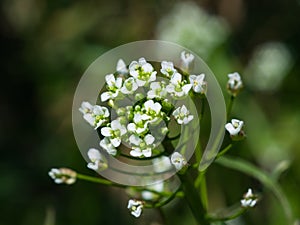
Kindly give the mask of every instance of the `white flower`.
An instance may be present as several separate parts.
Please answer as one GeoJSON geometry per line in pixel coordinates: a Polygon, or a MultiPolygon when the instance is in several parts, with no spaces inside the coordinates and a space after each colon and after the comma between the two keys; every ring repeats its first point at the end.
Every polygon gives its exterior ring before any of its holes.
{"type": "Polygon", "coordinates": [[[156,102],[155,101],[155,104],[153,100],[149,100],[145,102],[144,105],[146,112],[146,114],[152,117],[154,117],[158,115],[159,115],[160,111],[162,107],[160,103],[156,102]]]}
{"type": "Polygon", "coordinates": [[[150,89],[147,94],[147,96],[149,99],[158,98],[163,98],[167,95],[166,86],[165,82],[163,81],[159,82],[152,82],[150,85],[150,89]]]}
{"type": "Polygon", "coordinates": [[[111,142],[110,138],[106,137],[105,138],[101,140],[99,144],[103,149],[107,151],[108,154],[115,156],[117,152],[117,149],[115,147],[111,142]]]}
{"type": "Polygon", "coordinates": [[[104,122],[107,122],[107,118],[108,118],[110,114],[108,109],[105,107],[96,105],[93,107],[93,111],[92,115],[94,118],[94,123],[95,129],[96,129],[101,126],[104,122]]]}
{"type": "Polygon", "coordinates": [[[188,93],[192,87],[192,84],[186,84],[186,82],[184,79],[182,82],[182,75],[179,73],[174,73],[171,78],[170,81],[170,85],[169,83],[166,87],[167,92],[176,97],[182,97],[188,94],[188,93]]]}
{"type": "Polygon", "coordinates": [[[141,215],[143,207],[143,202],[138,200],[134,200],[130,199],[128,202],[127,208],[128,208],[133,216],[138,217],[141,215]]]}
{"type": "Polygon", "coordinates": [[[129,78],[125,80],[122,88],[120,89],[123,94],[133,94],[138,88],[138,86],[134,78],[132,77],[129,78]]]}
{"type": "Polygon", "coordinates": [[[158,158],[154,158],[152,162],[153,166],[154,166],[154,170],[156,173],[160,173],[168,171],[172,168],[172,165],[169,157],[165,156],[162,156],[158,158]]]}
{"type": "Polygon", "coordinates": [[[174,67],[173,63],[171,62],[166,61],[162,61],[161,64],[161,70],[160,70],[162,74],[166,75],[168,77],[172,76],[176,71],[177,73],[177,71],[174,67]]]}
{"type": "Polygon", "coordinates": [[[106,107],[95,105],[94,106],[89,103],[84,101],[81,105],[81,108],[79,108],[79,111],[83,113],[83,118],[92,126],[96,129],[102,125],[103,123],[107,122],[108,118],[110,114],[108,109],[106,107]]]}
{"type": "Polygon", "coordinates": [[[117,97],[119,93],[120,89],[122,85],[122,78],[120,77],[117,78],[117,80],[113,74],[110,74],[105,76],[108,91],[101,94],[101,101],[104,102],[108,100],[109,99],[113,99],[117,97]]]}
{"type": "Polygon", "coordinates": [[[242,130],[242,128],[244,124],[244,122],[236,119],[233,119],[232,118],[231,123],[227,123],[225,126],[226,130],[230,133],[231,136],[238,136],[242,130]]]}
{"type": "Polygon", "coordinates": [[[53,179],[55,183],[60,184],[64,183],[69,185],[75,183],[77,174],[76,172],[68,168],[62,168],[56,169],[58,168],[52,168],[48,173],[49,176],[53,179]]]}
{"type": "Polygon", "coordinates": [[[115,147],[118,147],[121,143],[121,136],[125,134],[127,131],[124,125],[121,124],[119,120],[113,120],[110,125],[110,127],[103,127],[101,130],[101,134],[106,137],[110,137],[111,144],[115,147]]]}
{"type": "Polygon", "coordinates": [[[194,91],[194,92],[204,94],[206,92],[207,84],[204,80],[205,76],[205,74],[201,73],[203,74],[197,75],[191,75],[189,76],[189,80],[192,85],[192,87],[194,91]]]}
{"type": "Polygon", "coordinates": [[[258,199],[257,198],[252,192],[252,189],[249,188],[247,192],[244,196],[244,198],[239,202],[241,202],[241,206],[245,208],[254,207],[256,204],[258,199]]]}
{"type": "Polygon", "coordinates": [[[152,153],[152,149],[153,143],[155,140],[155,139],[152,135],[148,134],[143,138],[143,139],[138,136],[133,134],[129,138],[130,143],[133,145],[132,149],[129,154],[135,157],[151,157],[152,153]]]}
{"type": "Polygon", "coordinates": [[[186,71],[188,70],[190,65],[193,61],[194,59],[194,55],[190,54],[192,53],[188,53],[184,51],[182,52],[181,53],[181,57],[182,67],[183,67],[182,69],[186,71]]]}
{"type": "Polygon", "coordinates": [[[116,70],[119,74],[127,74],[128,72],[128,70],[125,63],[122,59],[119,59],[117,63],[116,70]]]}
{"type": "Polygon", "coordinates": [[[176,120],[178,124],[188,124],[192,119],[193,121],[194,116],[192,115],[190,115],[190,113],[187,109],[185,105],[181,106],[183,107],[178,107],[178,108],[174,110],[172,114],[176,120]]]}
{"type": "Polygon", "coordinates": [[[144,58],[140,58],[138,62],[136,61],[131,62],[131,63],[129,66],[129,72],[132,77],[134,77],[138,86],[144,86],[149,83],[156,80],[156,73],[158,72],[154,71],[154,70],[151,64],[147,62],[144,58]]]}
{"type": "Polygon", "coordinates": [[[94,148],[90,148],[87,153],[88,157],[89,158],[91,162],[90,161],[87,165],[88,168],[96,171],[98,170],[102,170],[107,168],[107,165],[106,160],[102,154],[98,150],[94,148]]]}
{"type": "Polygon", "coordinates": [[[177,171],[181,170],[187,163],[186,159],[179,153],[178,152],[174,152],[171,156],[171,161],[172,165],[176,168],[177,171]]]}
{"type": "Polygon", "coordinates": [[[146,131],[148,128],[149,119],[151,119],[151,117],[149,115],[143,114],[140,112],[136,112],[135,114],[134,112],[133,123],[129,123],[127,126],[127,129],[132,132],[134,132],[138,134],[140,134],[146,131]]]}
{"type": "Polygon", "coordinates": [[[243,84],[240,76],[239,73],[235,72],[235,73],[228,74],[228,77],[229,79],[227,83],[227,88],[230,93],[235,96],[236,96],[239,91],[243,88],[243,84]]]}
{"type": "MultiPolygon", "coordinates": [[[[144,200],[154,200],[159,197],[159,195],[150,191],[143,191],[142,190],[141,195],[144,200]]],[[[156,184],[146,186],[146,187],[148,190],[152,190],[156,192],[162,192],[164,189],[164,182],[157,182],[159,183],[154,183],[156,184]]]]}
{"type": "Polygon", "coordinates": [[[93,105],[86,101],[83,101],[81,104],[81,108],[80,106],[79,111],[83,114],[92,113],[93,107],[93,105]]]}

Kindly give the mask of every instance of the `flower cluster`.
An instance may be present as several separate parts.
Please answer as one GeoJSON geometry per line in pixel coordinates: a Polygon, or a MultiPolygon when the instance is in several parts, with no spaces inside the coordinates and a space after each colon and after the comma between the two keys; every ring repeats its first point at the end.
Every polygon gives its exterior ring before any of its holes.
{"type": "Polygon", "coordinates": [[[248,208],[253,207],[255,206],[258,200],[257,197],[253,194],[252,189],[249,188],[247,192],[243,197],[243,199],[239,202],[241,202],[241,206],[244,208],[248,208]]]}
{"type": "Polygon", "coordinates": [[[66,168],[62,168],[56,169],[58,168],[53,168],[49,171],[48,175],[53,179],[55,183],[60,184],[66,184],[70,185],[76,182],[76,178],[77,174],[76,172],[70,169],[66,168]]]}
{"type": "MultiPolygon", "coordinates": [[[[116,73],[105,75],[106,86],[106,90],[101,93],[100,98],[103,105],[114,106],[109,109],[106,106],[94,105],[88,102],[83,102],[79,110],[83,114],[83,118],[92,126],[100,131],[101,137],[99,145],[103,149],[110,155],[117,156],[120,152],[120,145],[130,146],[129,153],[131,157],[141,158],[153,156],[153,151],[159,144],[159,137],[165,136],[169,131],[168,123],[173,119],[180,125],[185,125],[192,121],[194,117],[185,105],[175,107],[171,101],[186,98],[192,91],[196,94],[206,94],[207,84],[205,80],[205,74],[195,75],[189,75],[180,71],[180,69],[175,68],[173,62],[165,61],[161,62],[159,71],[155,70],[153,65],[144,58],[141,58],[136,61],[132,61],[127,67],[123,60],[119,60],[116,67],[116,73]],[[115,109],[115,113],[111,112],[115,109]]],[[[100,164],[103,165],[101,158],[94,150],[90,150],[88,154],[93,155],[89,168],[97,170],[100,164]]],[[[186,70],[193,61],[194,57],[191,53],[182,52],[181,57],[182,64],[186,70]]]]}

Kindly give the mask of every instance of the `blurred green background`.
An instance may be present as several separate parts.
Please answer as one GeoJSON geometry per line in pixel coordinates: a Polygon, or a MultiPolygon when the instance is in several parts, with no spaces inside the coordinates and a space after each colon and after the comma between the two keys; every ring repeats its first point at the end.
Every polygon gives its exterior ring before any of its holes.
{"type": "MultiPolygon", "coordinates": [[[[79,182],[72,186],[55,185],[47,174],[50,168],[65,166],[94,176],[94,173],[86,168],[86,163],[78,150],[72,133],[71,114],[72,100],[77,84],[85,70],[95,59],[107,50],[132,41],[148,39],[161,39],[176,42],[192,50],[204,59],[218,78],[224,90],[226,102],[229,98],[225,90],[227,74],[236,71],[241,74],[245,84],[245,88],[238,98],[233,108],[233,116],[245,121],[247,137],[246,141],[237,144],[229,154],[244,157],[268,172],[273,171],[280,162],[290,163],[289,167],[278,180],[291,204],[294,215],[300,218],[300,141],[299,137],[300,117],[299,91],[300,77],[299,57],[300,49],[300,0],[232,0],[170,1],[151,0],[147,1],[129,0],[118,1],[24,0],[2,0],[1,5],[0,19],[1,39],[0,138],[1,155],[0,162],[0,225],[16,224],[29,225],[59,225],[134,224],[157,225],[161,224],[161,216],[156,210],[146,210],[142,218],[137,220],[128,213],[126,206],[128,197],[117,189],[108,188],[89,183],[79,182]]],[[[264,189],[259,182],[238,172],[213,164],[208,173],[208,188],[211,210],[235,203],[250,186],[258,192],[264,189]]],[[[266,190],[263,197],[256,208],[230,224],[283,225],[287,224],[281,207],[275,197],[266,190]]],[[[194,224],[191,214],[186,204],[181,201],[176,201],[163,209],[171,224],[194,224]]]]}

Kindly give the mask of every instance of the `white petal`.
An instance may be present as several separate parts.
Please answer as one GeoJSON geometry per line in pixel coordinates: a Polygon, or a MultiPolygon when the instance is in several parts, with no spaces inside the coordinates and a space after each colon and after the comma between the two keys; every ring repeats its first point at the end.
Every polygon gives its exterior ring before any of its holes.
{"type": "Polygon", "coordinates": [[[122,78],[120,77],[119,76],[116,80],[115,86],[118,88],[121,88],[122,84],[122,78]]]}
{"type": "Polygon", "coordinates": [[[127,126],[128,131],[135,132],[136,130],[136,125],[133,123],[129,123],[127,126]]]}
{"type": "Polygon", "coordinates": [[[87,164],[87,167],[90,169],[94,170],[98,170],[99,167],[97,162],[95,163],[90,162],[90,163],[87,164]]]}
{"type": "Polygon", "coordinates": [[[113,86],[115,82],[115,78],[113,74],[109,74],[105,76],[106,84],[107,82],[108,86],[113,86]]]}
{"type": "Polygon", "coordinates": [[[127,70],[125,62],[121,59],[119,59],[117,63],[116,70],[118,72],[124,74],[128,72],[128,70],[127,70]]]}
{"type": "Polygon", "coordinates": [[[136,79],[136,82],[139,87],[144,86],[146,83],[147,82],[142,80],[136,79]]]}
{"type": "Polygon", "coordinates": [[[174,73],[172,76],[170,81],[172,81],[170,82],[176,85],[180,82],[181,82],[182,78],[182,75],[179,73],[174,73]]]}
{"type": "Polygon", "coordinates": [[[112,136],[112,132],[111,134],[112,130],[110,127],[103,127],[101,130],[101,134],[106,137],[112,136]]]}
{"type": "Polygon", "coordinates": [[[120,146],[121,142],[121,139],[119,138],[114,138],[110,140],[112,145],[115,147],[116,147],[120,146]]]}
{"type": "Polygon", "coordinates": [[[111,96],[110,92],[105,92],[101,94],[101,101],[104,102],[111,98],[111,96]]]}
{"type": "Polygon", "coordinates": [[[231,123],[227,123],[225,126],[226,129],[230,134],[231,135],[235,136],[236,135],[240,132],[236,129],[234,127],[231,123]]]}
{"type": "Polygon", "coordinates": [[[140,145],[141,141],[141,139],[136,135],[131,135],[129,138],[130,143],[136,145],[136,146],[140,145]]]}
{"type": "Polygon", "coordinates": [[[182,89],[185,94],[187,94],[190,90],[192,88],[192,84],[187,84],[183,86],[182,89]]]}
{"type": "Polygon", "coordinates": [[[144,137],[145,144],[146,143],[147,145],[154,144],[152,143],[156,140],[155,139],[152,135],[148,134],[144,137]]]}
{"type": "Polygon", "coordinates": [[[145,157],[151,157],[152,153],[151,148],[146,148],[148,149],[143,150],[142,153],[145,157]]]}
{"type": "Polygon", "coordinates": [[[91,126],[94,126],[95,124],[95,118],[90,114],[84,114],[83,117],[91,126]]]}
{"type": "Polygon", "coordinates": [[[139,148],[135,148],[137,149],[134,149],[130,151],[130,155],[134,157],[141,157],[142,155],[142,153],[140,149],[139,148]]]}
{"type": "Polygon", "coordinates": [[[94,162],[97,160],[103,159],[102,158],[101,153],[99,152],[100,151],[94,148],[90,148],[87,153],[88,156],[91,161],[94,162]]]}

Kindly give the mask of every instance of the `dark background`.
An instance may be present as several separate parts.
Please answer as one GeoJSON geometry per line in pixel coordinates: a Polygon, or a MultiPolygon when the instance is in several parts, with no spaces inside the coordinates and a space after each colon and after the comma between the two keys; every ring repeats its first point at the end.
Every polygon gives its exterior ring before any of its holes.
{"type": "MultiPolygon", "coordinates": [[[[223,88],[229,72],[239,71],[245,82],[245,88],[233,109],[233,116],[245,120],[246,125],[247,139],[235,147],[230,154],[242,156],[267,171],[271,171],[282,161],[290,162],[290,168],[281,176],[279,181],[291,204],[295,216],[300,217],[300,197],[299,193],[300,177],[300,143],[299,139],[300,113],[299,95],[300,5],[300,0],[241,0],[165,1],[154,0],[146,1],[129,0],[125,1],[78,1],[64,0],[60,1],[32,0],[2,0],[0,6],[1,54],[0,117],[0,225],[16,224],[29,225],[42,224],[46,225],[75,224],[95,225],[100,224],[160,224],[160,214],[154,210],[148,210],[139,221],[128,214],[126,207],[128,197],[118,190],[78,181],[74,186],[55,185],[46,173],[53,167],[69,167],[88,174],[95,174],[86,168],[86,163],[78,150],[72,133],[71,114],[72,100],[77,84],[85,70],[97,57],[108,50],[131,41],[150,39],[164,39],[177,42],[202,56],[220,81],[223,88]]],[[[259,191],[263,188],[259,182],[238,172],[213,165],[208,174],[208,187],[212,210],[216,206],[224,207],[229,204],[239,201],[240,197],[250,186],[259,191]]],[[[259,224],[286,225],[281,206],[271,193],[267,192],[257,207],[248,213],[240,220],[233,224],[259,224]]],[[[174,203],[164,209],[171,224],[193,224],[190,213],[184,202],[180,204],[174,203]]],[[[225,99],[229,98],[224,88],[225,99]]]]}

